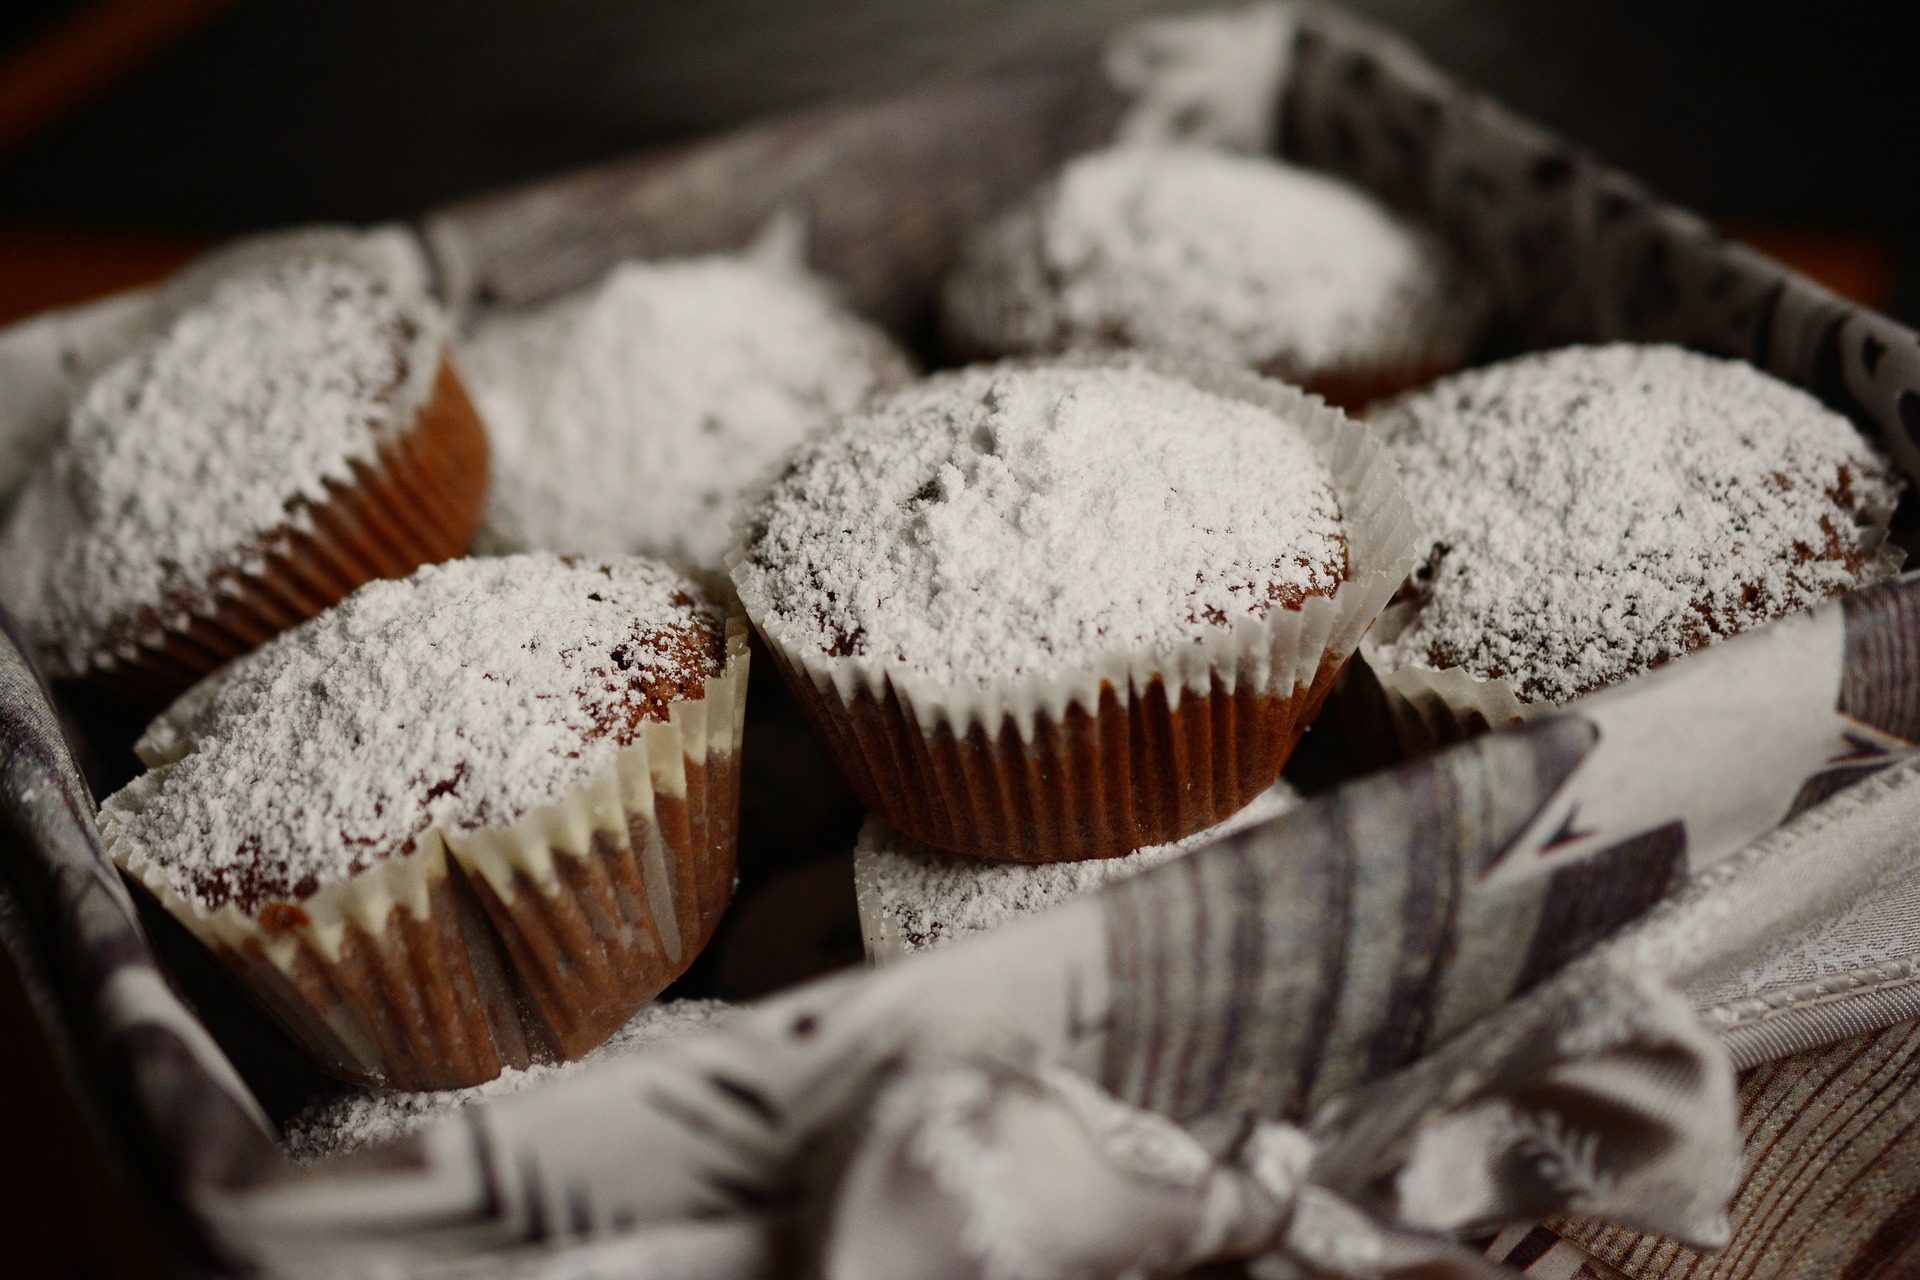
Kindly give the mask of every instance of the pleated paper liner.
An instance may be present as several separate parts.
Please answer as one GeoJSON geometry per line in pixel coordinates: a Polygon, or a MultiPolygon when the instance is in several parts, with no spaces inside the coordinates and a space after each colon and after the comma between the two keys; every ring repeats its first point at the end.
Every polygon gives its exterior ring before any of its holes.
{"type": "Polygon", "coordinates": [[[915,839],[942,848],[1027,863],[1121,856],[1139,847],[1165,843],[1222,821],[1271,786],[1299,738],[1320,709],[1342,664],[1329,653],[1306,686],[1276,693],[1214,679],[1203,694],[1155,679],[1125,698],[1104,683],[1094,711],[1077,699],[1058,717],[1035,715],[1029,738],[1010,717],[992,734],[977,720],[957,735],[951,720],[926,725],[894,690],[858,689],[847,703],[832,696],[776,649],[775,660],[862,802],[915,839]]]}
{"type": "MultiPolygon", "coordinates": [[[[729,619],[725,668],[706,682],[702,697],[671,703],[667,721],[644,724],[639,740],[557,802],[530,812],[512,827],[424,833],[416,848],[294,902],[272,902],[252,916],[229,904],[205,913],[181,897],[146,859],[122,855],[110,821],[102,833],[115,859],[234,969],[264,1006],[324,1069],[347,1080],[393,1089],[442,1089],[484,1083],[506,1067],[581,1056],[604,1041],[690,964],[710,938],[732,892],[748,651],[745,621],[729,619]]],[[[132,785],[151,785],[164,764],[132,785]]]]}
{"type": "Polygon", "coordinates": [[[1379,768],[1556,710],[1552,704],[1523,703],[1506,682],[1481,680],[1458,668],[1438,670],[1415,667],[1383,670],[1366,643],[1340,679],[1333,712],[1347,753],[1355,766],[1364,770],[1379,768]]]}
{"type": "Polygon", "coordinates": [[[353,462],[353,484],[328,483],[328,502],[297,505],[283,525],[262,537],[253,550],[217,572],[203,591],[128,619],[100,648],[81,680],[94,690],[156,711],[216,668],[319,613],[375,578],[403,578],[421,566],[463,555],[477,526],[487,485],[487,443],[482,425],[451,365],[441,356],[431,390],[408,430],[380,448],[375,464],[353,462]]]}
{"type": "Polygon", "coordinates": [[[745,619],[729,618],[725,670],[707,682],[704,698],[673,703],[668,721],[643,725],[642,739],[562,804],[536,811],[509,828],[449,833],[448,841],[564,1058],[574,1059],[600,1044],[687,967],[709,941],[733,889],[742,738],[749,659],[745,619]]]}
{"type": "Polygon", "coordinates": [[[910,837],[935,847],[1012,861],[1041,862],[1118,856],[1138,847],[1168,842],[1226,819],[1272,783],[1344,664],[1413,564],[1414,524],[1392,464],[1369,432],[1317,398],[1252,374],[1132,356],[1119,360],[1081,357],[1069,363],[1142,365],[1219,394],[1262,406],[1299,425],[1331,471],[1348,544],[1349,576],[1331,596],[1308,596],[1299,609],[1274,609],[1264,620],[1242,619],[1170,654],[1116,652],[1090,671],[1066,677],[1006,679],[984,686],[943,687],[901,664],[825,654],[803,637],[791,639],[748,589],[742,601],[803,708],[860,800],[910,837]]]}

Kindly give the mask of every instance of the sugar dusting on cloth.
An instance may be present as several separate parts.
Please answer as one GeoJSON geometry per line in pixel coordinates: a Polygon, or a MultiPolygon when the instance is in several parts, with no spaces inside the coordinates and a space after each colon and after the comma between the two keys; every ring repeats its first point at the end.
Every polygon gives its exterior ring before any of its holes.
{"type": "Polygon", "coordinates": [[[855,874],[869,959],[880,960],[949,944],[1087,895],[1287,812],[1301,801],[1284,780],[1259,795],[1242,810],[1217,825],[1172,843],[1144,848],[1117,858],[1038,864],[998,862],[930,848],[896,832],[878,817],[868,817],[855,848],[855,874]]]}
{"type": "Polygon", "coordinates": [[[400,1092],[354,1087],[298,1113],[287,1122],[284,1143],[288,1155],[298,1163],[307,1164],[406,1136],[468,1107],[561,1079],[594,1065],[631,1054],[715,1024],[735,1006],[716,1000],[657,1001],[644,1007],[607,1041],[576,1061],[505,1069],[494,1080],[468,1088],[423,1092],[400,1092]]]}

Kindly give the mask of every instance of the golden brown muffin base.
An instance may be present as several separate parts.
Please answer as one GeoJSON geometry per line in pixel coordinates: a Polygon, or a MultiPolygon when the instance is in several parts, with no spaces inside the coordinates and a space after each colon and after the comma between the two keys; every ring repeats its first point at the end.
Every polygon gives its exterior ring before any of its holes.
{"type": "Polygon", "coordinates": [[[353,463],[353,484],[328,483],[329,501],[300,507],[288,522],[259,539],[255,554],[237,560],[265,560],[265,570],[252,573],[237,565],[217,571],[205,591],[132,618],[105,636],[81,681],[100,691],[156,711],[214,669],[323,611],[372,579],[405,577],[421,566],[465,554],[479,521],[489,476],[485,431],[457,374],[443,356],[431,394],[408,431],[381,447],[376,464],[353,463]],[[131,642],[133,654],[115,652],[131,642]]]}
{"type": "Polygon", "coordinates": [[[1033,863],[1109,858],[1181,838],[1227,819],[1273,783],[1305,730],[1323,704],[1345,660],[1326,656],[1309,683],[1286,694],[1227,688],[1216,678],[1207,694],[1184,691],[1174,706],[1157,678],[1141,695],[1122,703],[1112,686],[1104,683],[1096,711],[1072,704],[1060,721],[1036,715],[1032,739],[1024,742],[1011,719],[991,735],[978,723],[958,737],[944,721],[925,733],[891,689],[882,700],[862,688],[849,704],[821,689],[769,647],[787,682],[858,798],[903,833],[928,845],[998,860],[1033,863]]]}

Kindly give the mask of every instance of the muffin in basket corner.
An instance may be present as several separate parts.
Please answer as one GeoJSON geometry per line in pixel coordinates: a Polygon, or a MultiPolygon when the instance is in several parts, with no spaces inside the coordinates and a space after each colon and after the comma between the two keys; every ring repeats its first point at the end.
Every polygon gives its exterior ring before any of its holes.
{"type": "Polygon", "coordinates": [[[229,253],[188,275],[155,310],[155,331],[93,377],[71,405],[63,437],[26,483],[0,536],[0,595],[51,676],[153,711],[217,666],[314,615],[373,578],[397,576],[464,552],[476,526],[487,481],[487,447],[479,421],[445,355],[444,321],[420,280],[352,235],[283,236],[255,251],[229,253]]]}
{"type": "Polygon", "coordinates": [[[406,579],[376,582],[201,683],[152,725],[139,748],[150,770],[104,802],[99,825],[112,858],[227,962],[299,1042],[330,1072],[365,1083],[416,1089],[471,1085],[532,1061],[576,1058],[602,1042],[689,964],[707,942],[732,891],[746,651],[744,622],[699,584],[641,558],[591,562],[530,555],[432,565],[406,579]]]}

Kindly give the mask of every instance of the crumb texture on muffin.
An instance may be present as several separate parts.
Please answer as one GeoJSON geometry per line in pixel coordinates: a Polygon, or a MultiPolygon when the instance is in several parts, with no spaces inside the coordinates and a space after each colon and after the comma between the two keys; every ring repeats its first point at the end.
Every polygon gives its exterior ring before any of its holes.
{"type": "Polygon", "coordinates": [[[735,580],[758,624],[778,628],[786,642],[836,656],[861,655],[899,664],[948,685],[985,685],[1006,677],[1086,673],[1117,652],[1168,652],[1312,595],[1331,596],[1347,573],[1347,549],[1330,473],[1298,427],[1275,412],[1140,367],[1009,366],[968,369],[894,393],[865,414],[847,416],[807,443],[752,508],[735,580]]]}
{"type": "Polygon", "coordinates": [[[1524,701],[1558,703],[1608,685],[1751,626],[1798,611],[1857,585],[1877,561],[1879,530],[1900,490],[1889,465],[1846,420],[1805,393],[1746,365],[1672,347],[1620,345],[1558,349],[1455,376],[1384,409],[1372,421],[1399,462],[1406,490],[1433,541],[1402,631],[1377,652],[1385,666],[1458,667],[1481,679],[1506,681],[1524,701]]]}
{"type": "Polygon", "coordinates": [[[713,257],[685,261],[624,263],[593,289],[534,311],[493,317],[461,345],[457,356],[488,430],[496,461],[482,532],[489,549],[660,555],[707,567],[720,566],[739,493],[808,431],[833,414],[857,408],[877,390],[905,382],[909,366],[884,335],[839,306],[810,278],[745,258],[713,257]]]}
{"type": "Polygon", "coordinates": [[[270,900],[297,900],[410,850],[427,831],[507,826],[606,767],[676,700],[698,698],[724,661],[725,611],[689,581],[653,562],[568,563],[546,554],[452,562],[422,569],[409,579],[371,582],[333,609],[247,655],[191,691],[152,727],[138,748],[152,769],[103,805],[101,826],[129,857],[145,857],[182,897],[206,912],[230,902],[249,914],[270,900]]]}
{"type": "Polygon", "coordinates": [[[1439,239],[1393,215],[1367,194],[1336,179],[1266,158],[1237,156],[1198,147],[1123,146],[1081,157],[1035,197],[987,226],[968,246],[945,294],[947,326],[962,348],[1003,354],[1125,347],[1235,364],[1297,379],[1338,371],[1425,365],[1440,356],[1457,363],[1474,340],[1488,304],[1485,292],[1469,283],[1439,239]]]}
{"type": "Polygon", "coordinates": [[[373,464],[382,445],[408,429],[436,373],[437,317],[423,300],[390,288],[365,269],[346,261],[316,257],[281,261],[225,279],[161,333],[104,370],[72,406],[65,438],[23,490],[0,543],[0,595],[61,675],[77,674],[134,619],[195,596],[222,570],[258,571],[267,536],[329,500],[328,486],[352,484],[354,463],[373,464]]]}

